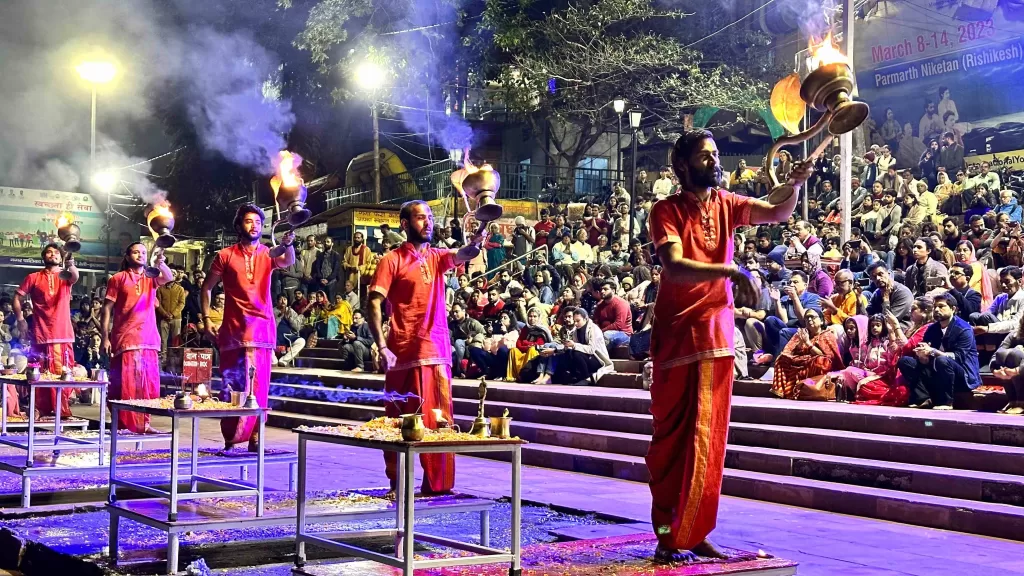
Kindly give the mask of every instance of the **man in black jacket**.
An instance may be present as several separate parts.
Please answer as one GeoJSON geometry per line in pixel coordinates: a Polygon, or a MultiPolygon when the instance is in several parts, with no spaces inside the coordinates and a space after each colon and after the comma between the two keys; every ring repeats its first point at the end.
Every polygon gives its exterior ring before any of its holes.
{"type": "Polygon", "coordinates": [[[355,310],[352,317],[352,325],[349,331],[341,337],[343,341],[340,347],[342,368],[354,372],[363,372],[370,357],[370,352],[374,342],[372,334],[361,310],[355,310]]]}
{"type": "Polygon", "coordinates": [[[339,280],[342,276],[343,268],[340,254],[333,250],[334,246],[333,238],[328,237],[324,238],[324,250],[318,254],[312,268],[312,276],[315,289],[326,291],[329,302],[333,303],[339,280]]]}
{"type": "Polygon", "coordinates": [[[982,298],[980,293],[970,288],[969,284],[973,274],[973,269],[969,264],[957,263],[950,268],[948,275],[949,281],[947,286],[950,295],[956,299],[957,315],[965,321],[969,321],[970,315],[981,311],[982,298]]]}
{"type": "Polygon", "coordinates": [[[921,343],[910,355],[904,356],[899,360],[898,367],[910,390],[910,407],[914,408],[952,410],[954,391],[970,391],[980,386],[979,362],[973,330],[968,324],[956,315],[956,298],[948,294],[934,295],[933,323],[927,328],[921,343]]]}

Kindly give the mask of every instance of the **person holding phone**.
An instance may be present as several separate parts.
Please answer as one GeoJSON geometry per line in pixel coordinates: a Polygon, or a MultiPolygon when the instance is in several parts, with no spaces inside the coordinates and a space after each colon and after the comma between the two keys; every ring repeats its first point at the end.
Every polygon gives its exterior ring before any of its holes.
{"type": "Polygon", "coordinates": [[[930,239],[922,237],[917,239],[914,243],[912,253],[915,262],[906,269],[905,284],[912,292],[915,297],[924,296],[937,289],[945,291],[949,281],[949,273],[945,266],[931,257],[932,252],[930,239]]]}

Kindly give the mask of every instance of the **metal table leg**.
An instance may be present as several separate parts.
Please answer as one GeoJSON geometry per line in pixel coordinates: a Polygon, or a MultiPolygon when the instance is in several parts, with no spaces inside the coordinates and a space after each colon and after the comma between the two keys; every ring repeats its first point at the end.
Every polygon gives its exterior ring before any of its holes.
{"type": "Polygon", "coordinates": [[[179,537],[177,533],[168,533],[167,546],[167,572],[169,575],[173,575],[177,574],[178,568],[179,544],[179,537]]]}
{"type": "Polygon", "coordinates": [[[28,508],[31,504],[30,500],[31,494],[31,478],[28,476],[22,476],[22,485],[21,506],[24,508],[28,508]]]}
{"type": "Polygon", "coordinates": [[[397,457],[397,473],[395,495],[396,525],[395,544],[395,554],[397,558],[403,558],[404,540],[404,525],[403,508],[402,504],[406,491],[404,470],[405,468],[406,454],[400,451],[396,453],[397,457]]]}
{"type": "Polygon", "coordinates": [[[0,435],[7,435],[7,419],[6,412],[8,399],[7,390],[7,384],[3,384],[0,393],[0,408],[3,408],[0,412],[0,435]]]}
{"type": "Polygon", "coordinates": [[[27,438],[28,453],[27,454],[26,467],[32,467],[34,459],[35,433],[35,426],[36,422],[35,415],[35,389],[29,386],[29,393],[30,397],[29,402],[29,406],[27,438]]]}
{"type": "Polygon", "coordinates": [[[55,387],[56,393],[55,398],[54,419],[54,430],[55,444],[57,436],[62,435],[62,427],[61,418],[63,393],[64,387],[59,385],[55,387]]]}
{"type": "MultiPolygon", "coordinates": [[[[179,459],[178,455],[179,447],[179,416],[175,413],[172,417],[171,448],[171,468],[169,492],[170,499],[168,521],[173,522],[177,520],[178,490],[178,471],[179,459]]],[[[178,540],[175,536],[175,542],[178,540]]]]}
{"type": "Polygon", "coordinates": [[[288,486],[289,491],[296,491],[296,463],[289,463],[288,467],[289,469],[289,475],[288,486]]]}
{"type": "MultiPolygon", "coordinates": [[[[106,428],[106,402],[107,388],[105,385],[99,387],[100,403],[98,453],[98,462],[101,467],[104,462],[104,454],[105,448],[104,435],[106,428]]],[[[90,392],[96,392],[95,388],[90,392]]]]}
{"type": "Polygon", "coordinates": [[[480,541],[481,545],[486,547],[490,546],[489,533],[490,532],[489,519],[490,514],[489,510],[482,510],[480,513],[480,541]]]}
{"type": "Polygon", "coordinates": [[[109,519],[110,523],[109,527],[108,548],[109,559],[112,566],[117,566],[119,554],[119,527],[120,515],[115,513],[109,513],[109,519]]]}
{"type": "Polygon", "coordinates": [[[265,479],[264,472],[265,445],[266,441],[265,428],[265,420],[262,413],[257,415],[259,433],[256,487],[257,491],[257,508],[256,513],[257,517],[262,517],[264,513],[264,483],[265,479]]]}
{"type": "Polygon", "coordinates": [[[111,450],[109,468],[109,484],[108,503],[112,504],[116,502],[116,474],[118,446],[118,427],[119,409],[115,406],[111,406],[111,450]]]}
{"type": "Polygon", "coordinates": [[[306,561],[305,543],[300,540],[305,528],[306,500],[306,447],[307,439],[299,435],[297,457],[298,473],[298,485],[296,499],[296,511],[297,515],[296,534],[296,554],[295,565],[300,568],[304,566],[306,561]]]}
{"type": "Polygon", "coordinates": [[[509,571],[510,576],[520,576],[522,572],[521,567],[521,447],[516,445],[513,452],[512,469],[512,506],[511,529],[511,550],[514,557],[512,564],[509,571]]]}
{"type": "Polygon", "coordinates": [[[195,493],[198,489],[198,482],[196,478],[198,473],[199,439],[199,418],[191,418],[192,430],[190,462],[190,473],[191,477],[190,486],[190,491],[195,493]]]}
{"type": "Polygon", "coordinates": [[[407,449],[404,468],[400,471],[405,477],[405,485],[406,489],[404,497],[404,512],[405,536],[403,544],[404,551],[403,556],[404,563],[403,570],[403,576],[413,576],[415,559],[414,552],[414,515],[415,493],[415,452],[407,449]]]}

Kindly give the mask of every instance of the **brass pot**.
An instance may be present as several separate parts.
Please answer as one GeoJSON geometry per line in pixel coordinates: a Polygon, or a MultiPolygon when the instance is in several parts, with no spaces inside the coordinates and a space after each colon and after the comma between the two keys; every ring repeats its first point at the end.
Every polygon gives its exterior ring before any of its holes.
{"type": "Polygon", "coordinates": [[[40,380],[41,376],[41,372],[39,367],[34,366],[27,369],[26,374],[26,380],[29,382],[35,382],[40,380]]]}
{"type": "Polygon", "coordinates": [[[421,414],[405,414],[401,416],[402,419],[401,432],[403,440],[411,442],[417,442],[423,440],[426,429],[421,414]]]}
{"type": "Polygon", "coordinates": [[[76,253],[80,251],[82,246],[81,247],[80,237],[81,231],[79,226],[73,223],[69,223],[69,224],[58,229],[58,236],[64,243],[64,249],[72,253],[76,253]]]}
{"type": "Polygon", "coordinates": [[[869,107],[866,103],[853,101],[851,95],[853,88],[853,74],[848,64],[840,63],[822,64],[802,81],[800,91],[801,98],[817,110],[824,112],[829,110],[833,115],[828,125],[829,132],[834,135],[846,133],[863,123],[869,114],[869,107]]]}
{"type": "Polygon", "coordinates": [[[191,397],[187,394],[179,391],[175,396],[174,401],[174,408],[180,410],[188,410],[192,408],[193,404],[191,397]]]}
{"type": "Polygon", "coordinates": [[[175,224],[174,216],[168,211],[160,211],[154,210],[149,221],[149,227],[157,236],[155,242],[156,246],[164,249],[172,247],[175,243],[176,239],[172,234],[175,224]]]}
{"type": "Polygon", "coordinates": [[[312,215],[311,211],[306,208],[305,204],[307,197],[307,187],[301,184],[294,187],[288,187],[282,186],[277,193],[276,199],[279,213],[287,213],[287,219],[290,225],[294,227],[300,226],[310,219],[312,215]]]}
{"type": "Polygon", "coordinates": [[[492,437],[503,439],[511,438],[510,425],[513,418],[505,416],[507,417],[490,417],[490,432],[492,437]]]}

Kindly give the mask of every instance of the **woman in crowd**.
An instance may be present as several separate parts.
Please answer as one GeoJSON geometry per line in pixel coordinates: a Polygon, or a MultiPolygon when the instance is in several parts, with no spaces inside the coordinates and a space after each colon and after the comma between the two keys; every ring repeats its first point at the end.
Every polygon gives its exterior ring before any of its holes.
{"type": "Polygon", "coordinates": [[[890,336],[886,320],[882,314],[876,314],[868,318],[864,316],[857,316],[846,321],[847,335],[849,335],[849,324],[855,324],[856,339],[851,339],[847,367],[837,373],[837,400],[854,399],[860,387],[876,381],[882,381],[892,375],[892,368],[898,360],[899,347],[890,336]]]}
{"type": "Polygon", "coordinates": [[[820,260],[820,255],[807,251],[802,254],[801,259],[802,267],[808,278],[806,291],[819,295],[822,299],[827,299],[832,295],[834,287],[834,283],[831,277],[822,268],[820,260]]]}
{"type": "Polygon", "coordinates": [[[856,390],[856,403],[863,404],[889,406],[906,406],[909,401],[909,390],[897,368],[897,364],[900,358],[913,352],[922,341],[925,332],[930,324],[933,305],[931,299],[924,297],[915,300],[911,308],[911,326],[905,332],[897,319],[892,313],[885,315],[885,323],[896,349],[890,356],[891,360],[888,371],[885,377],[861,384],[856,390]]]}
{"type": "Polygon", "coordinates": [[[335,297],[334,306],[326,311],[326,339],[335,339],[340,334],[347,332],[352,324],[352,319],[353,311],[349,303],[345,300],[344,295],[339,293],[335,297]]]}
{"type": "Polygon", "coordinates": [[[560,295],[554,302],[551,309],[551,315],[556,318],[563,310],[575,308],[579,306],[579,297],[577,291],[571,286],[564,286],[560,295]]]}
{"type": "Polygon", "coordinates": [[[555,339],[547,325],[547,318],[537,308],[531,308],[527,313],[527,324],[519,332],[515,347],[511,352],[508,368],[508,380],[516,382],[538,384],[550,384],[555,362],[553,357],[556,347],[555,339]]]}
{"type": "Polygon", "coordinates": [[[904,271],[910,266],[914,264],[915,260],[913,256],[913,247],[915,240],[912,238],[902,238],[892,253],[892,259],[889,266],[890,270],[897,270],[904,271]]]}
{"type": "Polygon", "coordinates": [[[804,315],[805,328],[800,328],[775,361],[773,382],[771,390],[778,397],[797,400],[801,386],[805,380],[817,378],[842,367],[842,359],[835,334],[831,330],[824,329],[821,315],[815,309],[807,309],[804,315]]]}
{"type": "Polygon", "coordinates": [[[973,273],[969,282],[969,287],[980,293],[982,298],[982,310],[987,310],[989,306],[994,298],[992,282],[988,275],[986,267],[977,258],[974,246],[969,240],[964,240],[957,244],[955,254],[956,262],[970,265],[973,273]]]}
{"type": "Polygon", "coordinates": [[[506,254],[506,250],[504,246],[504,237],[500,234],[500,230],[497,223],[491,223],[488,228],[489,235],[484,246],[486,250],[486,263],[488,270],[492,271],[490,276],[492,279],[494,274],[493,270],[499,266],[504,262],[506,254]]]}
{"type": "Polygon", "coordinates": [[[485,337],[481,346],[469,346],[467,351],[472,362],[480,369],[484,376],[491,380],[502,381],[507,378],[510,361],[511,350],[515,348],[517,338],[519,333],[514,316],[510,311],[502,311],[499,315],[497,321],[485,323],[485,337]]]}
{"type": "Polygon", "coordinates": [[[904,200],[905,211],[903,217],[903,223],[912,225],[916,229],[924,221],[927,216],[927,208],[920,203],[916,192],[910,192],[905,195],[904,200]]]}

